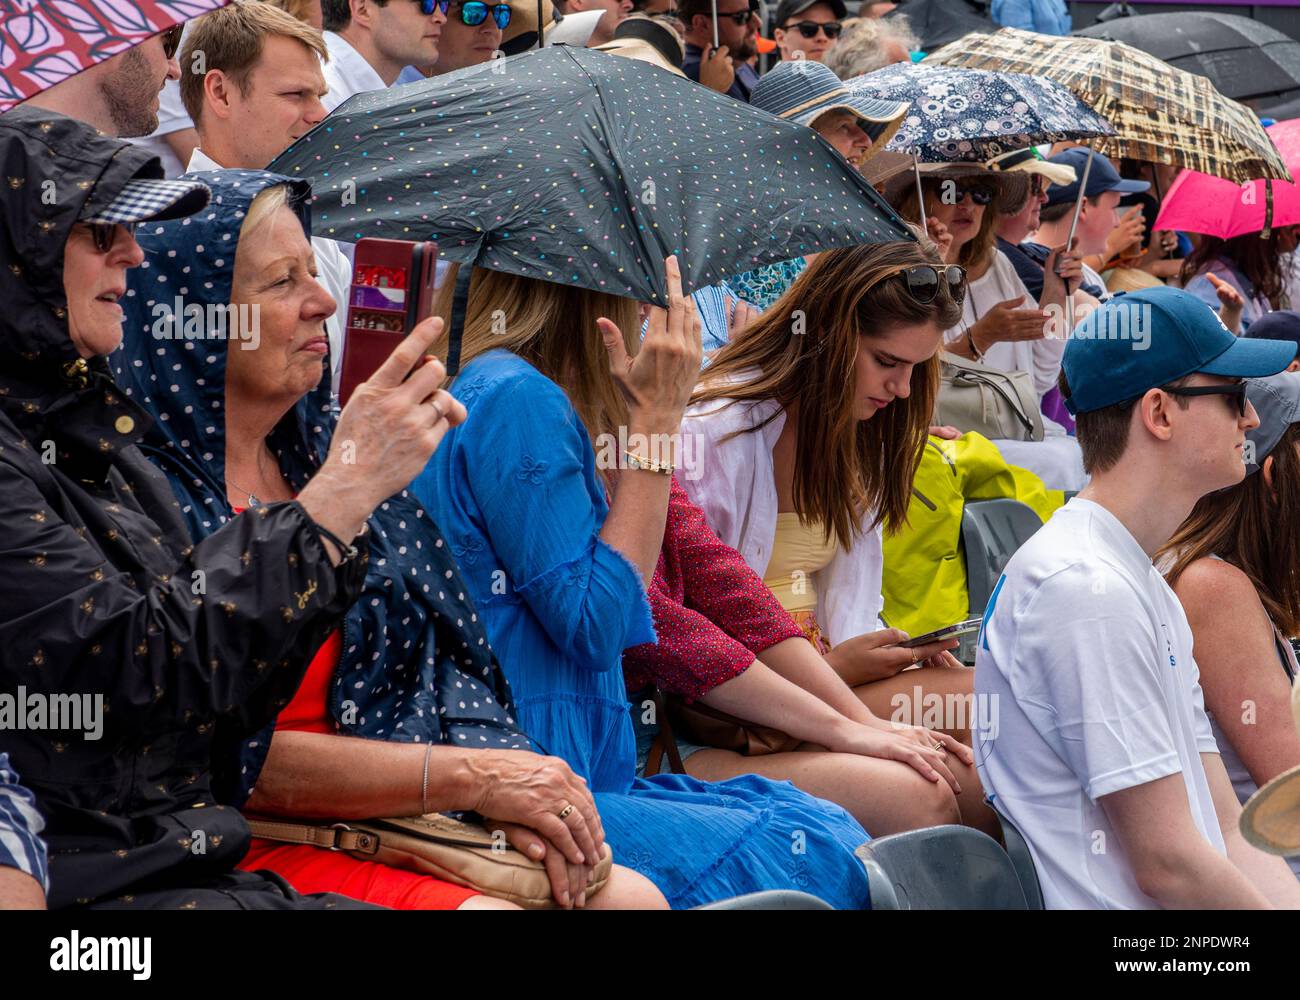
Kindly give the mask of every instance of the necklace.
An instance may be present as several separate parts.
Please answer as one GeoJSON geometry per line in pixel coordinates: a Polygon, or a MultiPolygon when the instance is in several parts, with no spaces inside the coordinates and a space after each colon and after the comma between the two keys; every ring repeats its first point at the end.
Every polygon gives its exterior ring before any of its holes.
{"type": "Polygon", "coordinates": [[[243,492],[247,494],[246,507],[255,507],[260,505],[261,501],[253,492],[246,490],[235,483],[227,477],[227,483],[235,487],[238,492],[243,492]]]}

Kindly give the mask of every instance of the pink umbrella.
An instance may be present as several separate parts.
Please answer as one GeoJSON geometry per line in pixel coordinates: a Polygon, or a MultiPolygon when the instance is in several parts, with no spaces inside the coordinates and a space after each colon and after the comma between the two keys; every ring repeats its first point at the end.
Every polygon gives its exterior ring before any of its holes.
{"type": "MultiPolygon", "coordinates": [[[[1300,223],[1300,188],[1297,184],[1274,180],[1255,180],[1242,185],[1194,171],[1184,170],[1169,189],[1154,225],[1155,230],[1183,230],[1227,239],[1236,236],[1300,223]]],[[[1288,168],[1300,168],[1300,118],[1274,124],[1266,130],[1288,168]]],[[[1293,169],[1292,176],[1300,175],[1293,169]]]]}
{"type": "Polygon", "coordinates": [[[0,2],[0,113],[77,73],[126,50],[175,25],[225,5],[231,0],[24,0],[20,2],[0,2]]]}

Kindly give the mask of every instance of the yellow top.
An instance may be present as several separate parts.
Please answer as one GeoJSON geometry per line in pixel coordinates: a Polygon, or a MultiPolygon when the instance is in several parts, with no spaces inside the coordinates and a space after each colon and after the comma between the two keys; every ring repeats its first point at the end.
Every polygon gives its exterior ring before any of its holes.
{"type": "Polygon", "coordinates": [[[789,613],[815,610],[817,599],[813,577],[815,573],[827,566],[838,550],[834,536],[828,540],[824,538],[821,524],[802,525],[796,512],[778,513],[772,554],[764,575],[764,581],[789,613]]]}

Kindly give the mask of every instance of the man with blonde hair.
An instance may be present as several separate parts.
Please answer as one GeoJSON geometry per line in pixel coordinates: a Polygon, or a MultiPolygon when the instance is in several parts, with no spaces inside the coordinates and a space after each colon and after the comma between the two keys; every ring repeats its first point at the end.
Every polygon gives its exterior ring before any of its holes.
{"type": "MultiPolygon", "coordinates": [[[[324,119],[327,113],[321,99],[327,91],[321,63],[329,57],[322,33],[273,5],[253,0],[236,1],[197,20],[187,34],[182,57],[181,96],[187,111],[196,124],[200,141],[187,166],[189,172],[227,168],[264,169],[278,154],[324,119]]],[[[340,307],[325,323],[329,339],[333,387],[337,390],[342,353],[342,326],[351,280],[351,265],[335,241],[313,237],[318,279],[340,307]]]]}

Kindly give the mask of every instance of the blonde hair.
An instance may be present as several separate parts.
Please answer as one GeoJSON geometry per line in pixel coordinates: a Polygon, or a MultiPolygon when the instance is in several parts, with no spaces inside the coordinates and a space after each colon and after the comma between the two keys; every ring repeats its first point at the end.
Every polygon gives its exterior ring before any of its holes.
{"type": "Polygon", "coordinates": [[[844,19],[842,37],[826,54],[824,64],[845,81],[887,66],[886,46],[891,41],[897,42],[909,53],[920,48],[920,43],[905,15],[895,14],[887,19],[860,17],[844,19]]]}
{"type": "Polygon", "coordinates": [[[328,61],[329,55],[321,32],[276,6],[259,0],[234,0],[229,5],[210,12],[196,19],[186,38],[184,49],[180,56],[181,73],[180,86],[181,99],[187,113],[197,127],[201,118],[204,100],[204,83],[208,73],[218,69],[232,80],[243,95],[247,95],[250,72],[262,56],[266,39],[272,35],[295,39],[313,51],[324,61],[328,61]],[[191,71],[196,52],[202,54],[204,71],[200,73],[191,71]]]}
{"type": "MultiPolygon", "coordinates": [[[[475,358],[493,349],[506,349],[527,361],[563,389],[582,420],[593,443],[600,434],[615,434],[628,420],[627,403],[609,371],[609,358],[595,320],[602,317],[612,320],[622,332],[627,353],[635,356],[640,344],[640,313],[637,301],[566,284],[559,284],[477,267],[473,272],[463,329],[460,358],[461,369],[475,358]]],[[[444,280],[433,314],[449,318],[455,282],[451,273],[444,280]]],[[[446,360],[445,340],[438,353],[446,360]]]]}
{"type": "Polygon", "coordinates": [[[266,222],[281,208],[290,205],[290,185],[282,183],[265,188],[255,196],[249,206],[239,232],[240,241],[266,222]]]}

